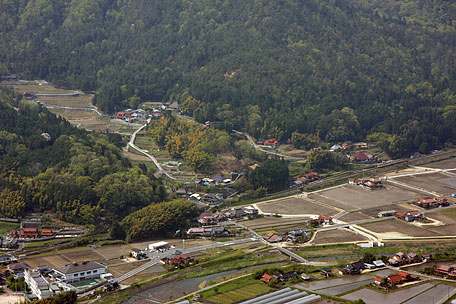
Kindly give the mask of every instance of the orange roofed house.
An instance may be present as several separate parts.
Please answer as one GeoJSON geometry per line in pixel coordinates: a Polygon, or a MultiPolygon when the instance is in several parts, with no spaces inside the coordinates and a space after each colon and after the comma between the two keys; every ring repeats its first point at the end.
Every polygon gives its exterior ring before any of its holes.
{"type": "Polygon", "coordinates": [[[260,280],[264,282],[265,283],[269,284],[271,280],[273,277],[270,275],[266,273],[264,274],[263,275],[260,280]]]}

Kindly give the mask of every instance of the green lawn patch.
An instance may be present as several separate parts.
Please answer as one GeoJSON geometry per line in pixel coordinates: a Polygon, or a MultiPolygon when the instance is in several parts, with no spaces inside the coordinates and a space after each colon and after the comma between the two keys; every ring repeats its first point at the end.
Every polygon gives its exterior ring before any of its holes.
{"type": "MultiPolygon", "coordinates": [[[[271,290],[266,284],[262,283],[252,283],[239,288],[235,289],[222,293],[218,293],[212,296],[206,298],[206,301],[222,304],[229,304],[243,300],[244,300],[266,293],[271,290]]],[[[214,289],[210,290],[215,293],[214,289]]]]}
{"type": "Polygon", "coordinates": [[[215,303],[232,303],[250,298],[257,295],[265,293],[271,290],[269,286],[255,279],[251,276],[246,276],[238,279],[233,280],[215,287],[211,289],[201,292],[201,296],[203,300],[209,301],[215,303]]]}
{"type": "Polygon", "coordinates": [[[0,232],[1,234],[5,233],[9,233],[9,231],[14,229],[18,229],[20,225],[19,223],[12,223],[4,222],[0,222],[0,232]]]}

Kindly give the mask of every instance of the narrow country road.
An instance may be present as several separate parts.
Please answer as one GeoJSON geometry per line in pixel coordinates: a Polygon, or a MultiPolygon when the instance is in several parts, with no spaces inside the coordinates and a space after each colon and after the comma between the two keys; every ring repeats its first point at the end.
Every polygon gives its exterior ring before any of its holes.
{"type": "Polygon", "coordinates": [[[258,146],[255,142],[251,136],[246,133],[242,133],[242,132],[235,130],[231,130],[234,132],[240,135],[242,135],[246,137],[249,141],[251,146],[255,149],[262,152],[270,155],[274,155],[280,157],[295,161],[300,160],[304,160],[304,158],[302,158],[286,155],[271,151],[265,150],[258,146]]]}

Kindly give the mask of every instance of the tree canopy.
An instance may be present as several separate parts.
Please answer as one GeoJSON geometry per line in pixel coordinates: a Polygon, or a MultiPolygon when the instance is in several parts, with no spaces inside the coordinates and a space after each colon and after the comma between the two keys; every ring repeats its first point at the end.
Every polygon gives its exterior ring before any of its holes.
{"type": "Polygon", "coordinates": [[[415,150],[426,151],[455,140],[453,112],[456,101],[455,30],[456,2],[437,0],[346,1],[340,0],[278,1],[178,0],[174,1],[112,0],[91,1],[87,0],[3,0],[0,4],[0,73],[16,73],[26,78],[41,77],[61,85],[97,92],[94,101],[102,110],[113,112],[124,107],[136,107],[139,101],[181,100],[184,111],[201,122],[216,121],[219,127],[227,130],[233,128],[245,131],[256,137],[292,138],[293,132],[318,135],[322,141],[338,141],[360,139],[371,133],[382,132],[392,136],[391,153],[402,155],[415,150]]]}

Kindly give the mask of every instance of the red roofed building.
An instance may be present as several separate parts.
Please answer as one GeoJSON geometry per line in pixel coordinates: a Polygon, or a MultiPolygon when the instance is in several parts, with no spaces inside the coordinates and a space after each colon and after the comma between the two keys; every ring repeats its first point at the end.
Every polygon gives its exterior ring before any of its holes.
{"type": "Polygon", "coordinates": [[[309,182],[315,181],[320,179],[320,176],[318,172],[311,172],[306,174],[305,175],[304,173],[303,178],[309,182]]]}
{"type": "Polygon", "coordinates": [[[43,229],[40,234],[41,236],[46,237],[53,236],[54,234],[54,232],[52,230],[48,229],[43,229]]]}
{"type": "Polygon", "coordinates": [[[264,273],[260,280],[268,284],[270,283],[270,281],[273,277],[270,275],[265,273],[265,275],[264,273]]]}
{"type": "Polygon", "coordinates": [[[279,144],[279,142],[274,138],[269,139],[264,141],[264,145],[274,148],[276,148],[279,144]]]}
{"type": "Polygon", "coordinates": [[[322,221],[322,223],[327,224],[333,224],[333,221],[331,216],[320,216],[319,215],[318,220],[322,221]]]}
{"type": "Polygon", "coordinates": [[[410,274],[404,271],[399,271],[398,275],[402,277],[405,280],[410,280],[411,278],[410,274]]]}
{"type": "Polygon", "coordinates": [[[377,276],[374,280],[374,282],[376,285],[380,285],[382,283],[383,279],[384,278],[378,277],[377,276]]]}
{"type": "Polygon", "coordinates": [[[390,274],[387,279],[387,281],[393,285],[401,284],[404,280],[400,275],[396,274],[390,274]]]}
{"type": "Polygon", "coordinates": [[[35,238],[39,236],[38,228],[22,228],[19,233],[19,237],[24,238],[35,238]]]}

